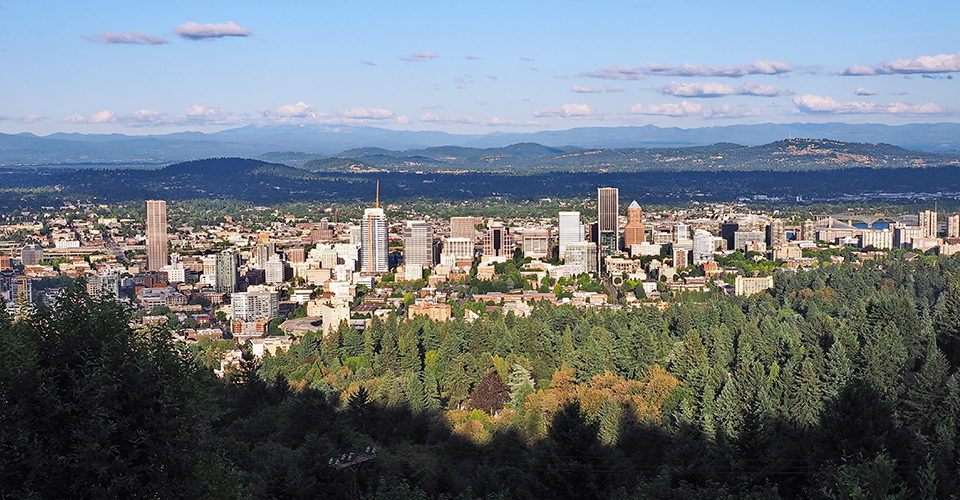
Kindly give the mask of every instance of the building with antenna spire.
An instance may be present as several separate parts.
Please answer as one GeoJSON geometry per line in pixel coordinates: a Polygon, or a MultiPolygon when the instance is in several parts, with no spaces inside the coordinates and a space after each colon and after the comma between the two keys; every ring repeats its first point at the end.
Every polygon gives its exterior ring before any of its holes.
{"type": "Polygon", "coordinates": [[[388,244],[387,223],[384,211],[379,204],[379,180],[377,186],[375,208],[366,208],[360,225],[361,241],[361,272],[384,273],[388,272],[388,244]]]}

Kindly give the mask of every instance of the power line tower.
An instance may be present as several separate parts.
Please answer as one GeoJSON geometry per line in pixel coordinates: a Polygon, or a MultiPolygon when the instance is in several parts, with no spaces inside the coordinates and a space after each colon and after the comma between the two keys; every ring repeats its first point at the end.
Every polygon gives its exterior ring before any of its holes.
{"type": "Polygon", "coordinates": [[[368,446],[363,453],[351,453],[343,454],[339,457],[331,457],[328,462],[328,465],[338,470],[346,470],[349,474],[350,487],[349,500],[359,500],[357,474],[359,467],[362,463],[376,458],[377,448],[368,446]]]}

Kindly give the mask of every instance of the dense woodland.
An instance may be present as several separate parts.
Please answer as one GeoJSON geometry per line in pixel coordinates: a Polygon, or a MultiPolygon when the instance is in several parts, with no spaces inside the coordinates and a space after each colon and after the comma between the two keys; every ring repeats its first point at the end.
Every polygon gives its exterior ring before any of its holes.
{"type": "Polygon", "coordinates": [[[316,172],[251,159],[221,158],[186,162],[154,170],[114,170],[43,168],[0,170],[0,212],[11,213],[59,205],[64,201],[86,200],[94,204],[127,202],[158,198],[170,201],[217,199],[243,201],[259,205],[275,205],[293,202],[350,204],[362,201],[370,202],[380,181],[382,200],[406,204],[414,200],[459,201],[490,198],[528,201],[532,200],[594,197],[597,186],[618,186],[622,200],[641,199],[645,205],[662,204],[673,206],[688,202],[727,202],[741,198],[787,202],[795,199],[846,202],[893,192],[896,199],[913,200],[916,193],[940,193],[935,197],[950,201],[960,190],[960,167],[953,163],[923,168],[845,168],[828,171],[736,171],[724,168],[695,171],[662,171],[624,172],[599,168],[589,171],[532,171],[443,173],[410,171],[400,172],[316,172]]]}
{"type": "Polygon", "coordinates": [[[680,297],[663,312],[653,308],[583,312],[568,306],[539,306],[525,319],[490,311],[474,322],[376,321],[362,333],[345,327],[323,339],[309,334],[287,352],[255,362],[251,356],[226,381],[214,378],[204,351],[176,344],[165,330],[132,331],[123,305],[89,299],[79,287],[69,287],[55,309],[39,304],[18,322],[4,316],[0,326],[0,498],[344,498],[349,476],[327,465],[330,458],[376,445],[377,457],[358,468],[362,498],[678,498],[950,498],[960,489],[958,465],[960,386],[960,257],[926,257],[828,266],[799,274],[778,273],[773,289],[753,297],[680,297]]]}

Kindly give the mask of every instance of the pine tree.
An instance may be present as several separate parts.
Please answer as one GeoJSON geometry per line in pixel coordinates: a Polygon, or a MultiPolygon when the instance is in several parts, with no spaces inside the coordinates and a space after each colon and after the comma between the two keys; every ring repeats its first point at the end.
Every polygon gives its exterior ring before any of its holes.
{"type": "Polygon", "coordinates": [[[831,346],[826,357],[823,389],[824,397],[830,399],[836,397],[839,392],[848,382],[853,374],[854,368],[852,363],[846,354],[845,350],[839,341],[835,341],[831,346]]]}
{"type": "Polygon", "coordinates": [[[619,439],[622,414],[622,409],[620,404],[608,398],[603,403],[600,408],[599,417],[599,435],[601,442],[607,445],[615,445],[619,439]]]}
{"type": "Polygon", "coordinates": [[[796,381],[793,386],[789,411],[790,420],[797,427],[803,429],[810,429],[818,424],[822,406],[822,392],[820,380],[813,361],[808,358],[801,363],[801,369],[796,381]]]}
{"type": "Polygon", "coordinates": [[[952,418],[951,409],[945,407],[948,400],[948,390],[949,368],[946,358],[936,345],[929,345],[924,365],[913,381],[905,389],[901,404],[902,424],[914,432],[932,436],[937,425],[948,418],[952,418]]]}
{"type": "Polygon", "coordinates": [[[960,366],[960,273],[957,273],[950,281],[948,289],[942,295],[937,304],[934,315],[933,328],[936,335],[938,344],[950,363],[954,367],[960,366]]]}

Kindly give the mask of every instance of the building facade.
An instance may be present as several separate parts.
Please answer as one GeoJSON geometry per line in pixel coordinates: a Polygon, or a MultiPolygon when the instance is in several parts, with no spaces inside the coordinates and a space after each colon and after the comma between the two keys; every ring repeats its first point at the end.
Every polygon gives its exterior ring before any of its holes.
{"type": "Polygon", "coordinates": [[[697,229],[694,234],[693,243],[693,264],[698,266],[713,260],[714,246],[714,238],[712,234],[705,230],[701,229],[697,229]]]}
{"type": "Polygon", "coordinates": [[[512,258],[515,250],[514,235],[510,228],[506,227],[500,222],[493,222],[484,234],[483,241],[483,255],[490,257],[501,257],[512,258]]]}
{"type": "Polygon", "coordinates": [[[360,225],[361,246],[361,272],[384,273],[388,272],[388,244],[387,223],[383,208],[366,208],[360,225]]]}
{"type": "Polygon", "coordinates": [[[431,225],[423,221],[415,221],[407,220],[403,228],[403,239],[404,245],[403,250],[404,264],[408,277],[416,275],[422,276],[422,271],[424,267],[431,268],[435,263],[433,257],[433,230],[431,225]]]}
{"type": "Polygon", "coordinates": [[[476,241],[476,228],[475,230],[476,220],[474,217],[451,217],[450,224],[450,238],[466,238],[472,241],[476,241]]]}
{"type": "Polygon", "coordinates": [[[231,299],[231,304],[233,312],[233,318],[247,322],[262,320],[268,320],[279,317],[279,298],[277,292],[240,292],[232,294],[231,299]]]}
{"type": "Polygon", "coordinates": [[[222,293],[226,294],[235,292],[237,290],[238,278],[238,254],[232,250],[225,250],[216,255],[216,261],[215,280],[216,284],[215,288],[217,293],[222,293]]]}
{"type": "Polygon", "coordinates": [[[947,237],[952,238],[960,238],[960,215],[954,215],[949,217],[948,216],[947,233],[947,237]]]}
{"type": "Polygon", "coordinates": [[[146,214],[147,258],[148,270],[155,271],[161,269],[168,264],[167,241],[166,231],[167,225],[166,202],[162,200],[146,200],[146,214]]]}
{"type": "Polygon", "coordinates": [[[583,241],[584,237],[583,230],[580,220],[580,212],[570,211],[565,212],[559,212],[558,221],[558,237],[559,253],[562,259],[565,253],[567,243],[578,243],[583,241]]]}
{"type": "Polygon", "coordinates": [[[645,229],[642,218],[644,213],[635,199],[629,206],[627,210],[627,223],[624,229],[624,247],[628,249],[645,241],[645,229]]]}
{"type": "Polygon", "coordinates": [[[550,257],[551,251],[550,241],[551,237],[550,230],[541,228],[535,229],[526,228],[521,232],[522,246],[524,257],[529,257],[533,259],[545,259],[550,257]]]}
{"type": "Polygon", "coordinates": [[[936,238],[938,231],[938,214],[934,211],[926,210],[919,213],[919,224],[921,228],[922,238],[936,238]]]}
{"type": "Polygon", "coordinates": [[[599,249],[600,257],[616,254],[619,248],[619,192],[618,188],[608,187],[598,188],[598,236],[597,241],[599,245],[599,249]]]}

